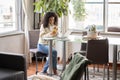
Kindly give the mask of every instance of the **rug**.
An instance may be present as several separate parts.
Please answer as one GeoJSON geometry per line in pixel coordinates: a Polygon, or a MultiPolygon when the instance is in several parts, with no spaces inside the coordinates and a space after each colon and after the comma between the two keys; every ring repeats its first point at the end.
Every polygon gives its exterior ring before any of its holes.
{"type": "Polygon", "coordinates": [[[29,79],[26,80],[60,80],[60,77],[55,75],[50,76],[48,75],[39,74],[37,75],[33,75],[27,78],[29,79]]]}
{"type": "MultiPolygon", "coordinates": [[[[53,75],[51,78],[51,76],[38,73],[37,77],[36,75],[29,76],[28,79],[28,80],[59,80],[61,78],[59,76],[53,75]],[[38,79],[38,77],[39,77],[39,78],[38,79]],[[41,79],[41,78],[42,78],[43,79],[41,79]]],[[[89,68],[89,80],[103,80],[103,69],[99,69],[99,72],[95,71],[95,76],[93,76],[94,72],[93,74],[93,69],[91,68],[89,68]]],[[[117,73],[117,80],[120,80],[120,70],[118,70],[117,73]]],[[[109,80],[112,80],[112,70],[108,70],[110,71],[109,74],[110,72],[110,76],[109,80]]],[[[107,80],[107,75],[106,73],[105,80],[107,80]]],[[[84,76],[83,78],[80,80],[84,80],[84,76]]]]}

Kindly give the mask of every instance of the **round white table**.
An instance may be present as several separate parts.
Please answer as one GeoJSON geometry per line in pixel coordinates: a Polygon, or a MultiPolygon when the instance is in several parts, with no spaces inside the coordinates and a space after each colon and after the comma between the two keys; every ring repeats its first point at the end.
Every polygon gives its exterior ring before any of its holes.
{"type": "Polygon", "coordinates": [[[49,55],[48,54],[49,57],[49,75],[52,76],[53,65],[52,64],[52,43],[55,38],[53,37],[47,37],[42,39],[49,41],[49,53],[48,51],[49,55]]]}
{"type": "Polygon", "coordinates": [[[56,40],[64,42],[63,43],[62,52],[63,50],[63,59],[62,57],[63,67],[62,72],[65,70],[66,66],[66,41],[67,41],[69,40],[65,37],[61,38],[63,37],[59,38],[61,37],[47,37],[42,39],[49,41],[49,53],[48,51],[49,55],[49,73],[51,77],[53,68],[52,63],[52,44],[53,40],[56,40]]]}

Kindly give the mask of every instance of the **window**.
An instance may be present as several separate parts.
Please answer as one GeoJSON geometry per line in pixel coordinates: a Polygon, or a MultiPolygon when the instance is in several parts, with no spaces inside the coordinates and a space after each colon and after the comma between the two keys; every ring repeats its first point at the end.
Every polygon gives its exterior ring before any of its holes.
{"type": "Polygon", "coordinates": [[[4,33],[14,31],[16,31],[21,28],[19,28],[21,24],[20,21],[21,23],[20,19],[21,21],[20,16],[21,8],[20,10],[21,6],[21,1],[23,0],[0,0],[0,33],[4,33]]]}
{"type": "Polygon", "coordinates": [[[95,24],[97,26],[97,30],[100,31],[104,31],[108,28],[111,27],[115,27],[120,28],[120,22],[119,24],[120,18],[120,0],[71,0],[70,5],[69,3],[69,7],[71,12],[69,15],[69,29],[75,29],[80,30],[84,31],[82,30],[86,30],[88,29],[90,25],[95,24]],[[105,1],[107,2],[104,2],[105,1]]]}
{"type": "MultiPolygon", "coordinates": [[[[115,32],[120,32],[120,22],[119,24],[120,18],[120,0],[109,0],[108,5],[108,32],[110,28],[112,29],[112,27],[115,32]]],[[[110,31],[114,32],[112,30],[110,31]]]]}

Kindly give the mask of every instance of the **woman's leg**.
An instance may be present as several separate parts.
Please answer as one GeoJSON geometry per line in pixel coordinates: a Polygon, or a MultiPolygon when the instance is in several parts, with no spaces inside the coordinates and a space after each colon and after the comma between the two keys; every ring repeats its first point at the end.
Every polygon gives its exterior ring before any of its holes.
{"type": "MultiPolygon", "coordinates": [[[[52,57],[53,67],[54,73],[55,75],[55,71],[57,70],[57,52],[53,47],[52,50],[52,57]]],[[[47,54],[48,54],[49,46],[47,45],[38,44],[38,50],[47,54]]],[[[44,73],[46,73],[49,66],[49,56],[48,59],[45,64],[43,70],[44,73]]]]}
{"type": "MultiPolygon", "coordinates": [[[[38,47],[37,45],[39,51],[44,52],[42,53],[48,54],[48,51],[49,47],[47,45],[39,44],[38,43],[38,47]]],[[[42,70],[43,73],[47,73],[47,70],[49,66],[49,57],[45,64],[43,68],[43,72],[42,70]]]]}

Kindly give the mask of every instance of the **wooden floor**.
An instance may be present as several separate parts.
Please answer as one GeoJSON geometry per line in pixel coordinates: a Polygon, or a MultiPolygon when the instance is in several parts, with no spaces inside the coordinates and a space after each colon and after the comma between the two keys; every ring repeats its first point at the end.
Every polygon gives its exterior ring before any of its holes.
{"type": "MultiPolygon", "coordinates": [[[[35,74],[36,70],[36,65],[34,60],[30,65],[29,63],[29,66],[27,70],[27,76],[29,76],[35,74]]],[[[38,63],[38,71],[41,71],[43,67],[44,63],[43,66],[40,60],[38,63]]],[[[120,65],[117,66],[120,71],[120,65]]],[[[111,70],[112,66],[110,63],[110,68],[111,70]]],[[[92,66],[91,64],[90,68],[92,66]]],[[[101,65],[100,67],[102,67],[101,65]]]]}
{"type": "MultiPolygon", "coordinates": [[[[28,76],[32,75],[36,73],[36,65],[34,60],[30,65],[29,63],[29,66],[27,70],[27,76],[28,76]]],[[[44,63],[43,66],[40,60],[38,63],[38,71],[41,71],[43,67],[44,63]]]]}

